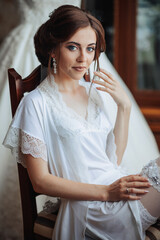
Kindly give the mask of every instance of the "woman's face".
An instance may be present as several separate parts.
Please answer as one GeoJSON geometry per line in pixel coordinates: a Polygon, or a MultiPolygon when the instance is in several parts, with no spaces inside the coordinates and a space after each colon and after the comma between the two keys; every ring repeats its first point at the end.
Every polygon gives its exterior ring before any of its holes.
{"type": "Polygon", "coordinates": [[[57,76],[64,80],[77,80],[81,79],[87,70],[94,59],[96,46],[96,35],[93,29],[89,26],[87,27],[78,29],[74,35],[68,40],[65,42],[61,43],[59,52],[59,56],[58,67],[57,65],[58,71],[57,76]]]}

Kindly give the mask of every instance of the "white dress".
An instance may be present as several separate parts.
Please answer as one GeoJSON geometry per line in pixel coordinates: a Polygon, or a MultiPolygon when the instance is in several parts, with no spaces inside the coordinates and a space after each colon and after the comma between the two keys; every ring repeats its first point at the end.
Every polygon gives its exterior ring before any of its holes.
{"type": "MultiPolygon", "coordinates": [[[[92,88],[88,105],[88,117],[86,120],[79,115],[65,104],[56,84],[53,77],[48,77],[33,91],[23,98],[20,104],[4,141],[4,145],[10,148],[18,161],[25,166],[22,153],[29,154],[35,157],[35,162],[40,156],[43,160],[48,162],[49,169],[52,175],[79,182],[108,185],[115,181],[123,176],[127,175],[122,168],[117,166],[116,147],[114,142],[113,127],[108,118],[109,110],[105,107],[106,99],[94,87],[92,88]]],[[[141,217],[143,208],[138,201],[103,202],[73,201],[62,199],[52,239],[55,240],[84,240],[86,228],[94,232],[100,239],[121,240],[128,240],[128,233],[132,240],[144,240],[145,235],[141,217]],[[103,220],[106,226],[96,230],[95,225],[93,231],[91,223],[93,218],[99,220],[103,220]],[[122,217],[124,221],[121,221],[122,217]]],[[[88,95],[89,87],[90,83],[86,83],[83,79],[78,83],[85,88],[88,95]]],[[[156,219],[151,217],[149,223],[154,223],[156,219]]]]}

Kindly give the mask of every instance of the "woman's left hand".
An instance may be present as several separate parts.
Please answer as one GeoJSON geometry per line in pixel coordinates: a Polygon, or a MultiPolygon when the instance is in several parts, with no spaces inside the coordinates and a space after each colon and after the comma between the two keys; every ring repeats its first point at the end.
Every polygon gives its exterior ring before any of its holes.
{"type": "Polygon", "coordinates": [[[131,107],[131,103],[129,98],[119,82],[114,78],[112,74],[103,69],[100,69],[100,72],[94,72],[94,74],[102,79],[104,81],[98,80],[93,80],[92,79],[93,83],[100,85],[100,86],[96,87],[98,90],[103,91],[109,93],[119,107],[125,108],[126,107],[131,107]]]}
{"type": "Polygon", "coordinates": [[[150,191],[146,190],[149,189],[151,186],[147,178],[140,175],[131,175],[120,178],[111,184],[107,186],[106,185],[107,190],[106,193],[106,197],[107,201],[112,201],[131,200],[140,200],[142,196],[148,193],[150,191]]]}

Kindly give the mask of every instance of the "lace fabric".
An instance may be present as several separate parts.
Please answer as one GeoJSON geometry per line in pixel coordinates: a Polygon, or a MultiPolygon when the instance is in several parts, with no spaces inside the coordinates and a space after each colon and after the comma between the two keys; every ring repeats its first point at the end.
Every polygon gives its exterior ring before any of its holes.
{"type": "Polygon", "coordinates": [[[148,178],[149,182],[153,185],[154,188],[158,190],[159,193],[160,191],[160,168],[157,163],[157,159],[153,160],[151,160],[148,164],[144,166],[141,172],[142,175],[148,178]]]}
{"type": "MultiPolygon", "coordinates": [[[[43,96],[48,107],[51,115],[58,134],[62,141],[63,139],[70,137],[74,137],[77,135],[82,134],[86,132],[103,132],[107,137],[107,133],[112,129],[109,123],[107,125],[107,118],[101,119],[100,114],[101,110],[98,104],[92,95],[89,99],[88,112],[88,119],[85,119],[79,115],[75,111],[68,107],[63,100],[61,95],[58,90],[58,87],[53,81],[51,85],[50,78],[48,78],[42,82],[35,91],[40,91],[43,96]],[[104,125],[104,119],[106,122],[104,125]]],[[[32,136],[32,135],[27,133],[23,128],[20,130],[17,124],[17,128],[13,126],[10,127],[6,140],[5,139],[4,144],[11,149],[17,161],[25,166],[23,154],[30,154],[36,158],[41,158],[47,162],[47,152],[45,143],[42,140],[32,136]]],[[[89,88],[89,84],[87,88],[84,82],[83,83],[87,92],[89,88]]],[[[108,148],[114,148],[108,144],[108,148]]]]}
{"type": "MultiPolygon", "coordinates": [[[[99,117],[101,110],[99,106],[95,100],[92,96],[89,97],[88,108],[88,116],[86,120],[82,117],[71,108],[67,106],[62,97],[58,89],[58,85],[55,82],[53,76],[50,77],[52,78],[48,78],[41,83],[38,87],[38,90],[44,95],[48,105],[53,113],[53,117],[58,133],[61,137],[65,137],[74,136],[83,132],[89,131],[91,130],[108,132],[110,126],[106,124],[103,128],[100,123],[100,117],[99,117]]],[[[88,95],[89,86],[85,83],[86,82],[81,81],[78,83],[86,88],[86,91],[88,95]]]]}
{"type": "Polygon", "coordinates": [[[138,200],[138,203],[140,211],[140,215],[142,227],[143,231],[145,231],[153,224],[157,221],[157,218],[152,216],[143,205],[140,200],[139,202],[138,200]]]}
{"type": "Polygon", "coordinates": [[[4,145],[10,148],[17,162],[21,163],[25,168],[26,166],[26,164],[24,159],[23,154],[30,154],[35,158],[41,158],[46,161],[47,161],[47,152],[45,143],[39,139],[36,138],[26,133],[22,130],[17,128],[11,127],[8,133],[7,137],[8,138],[4,140],[4,145]]]}

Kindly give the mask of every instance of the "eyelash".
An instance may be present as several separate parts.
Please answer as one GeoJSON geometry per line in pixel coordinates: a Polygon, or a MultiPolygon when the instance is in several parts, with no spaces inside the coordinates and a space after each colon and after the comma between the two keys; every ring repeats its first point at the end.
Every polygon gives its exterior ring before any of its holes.
{"type": "MultiPolygon", "coordinates": [[[[67,48],[71,51],[75,51],[77,48],[77,46],[71,45],[67,46],[67,48]]],[[[87,47],[87,51],[90,52],[96,51],[95,50],[95,48],[93,47],[87,47]]]]}
{"type": "Polygon", "coordinates": [[[94,47],[88,47],[87,49],[88,49],[89,52],[92,52],[95,51],[95,48],[94,47]],[[89,50],[89,49],[91,49],[89,50]],[[91,50],[91,51],[90,50],[91,50]]]}
{"type": "Polygon", "coordinates": [[[69,45],[67,48],[71,51],[73,51],[77,49],[77,47],[73,45],[69,45]]]}

